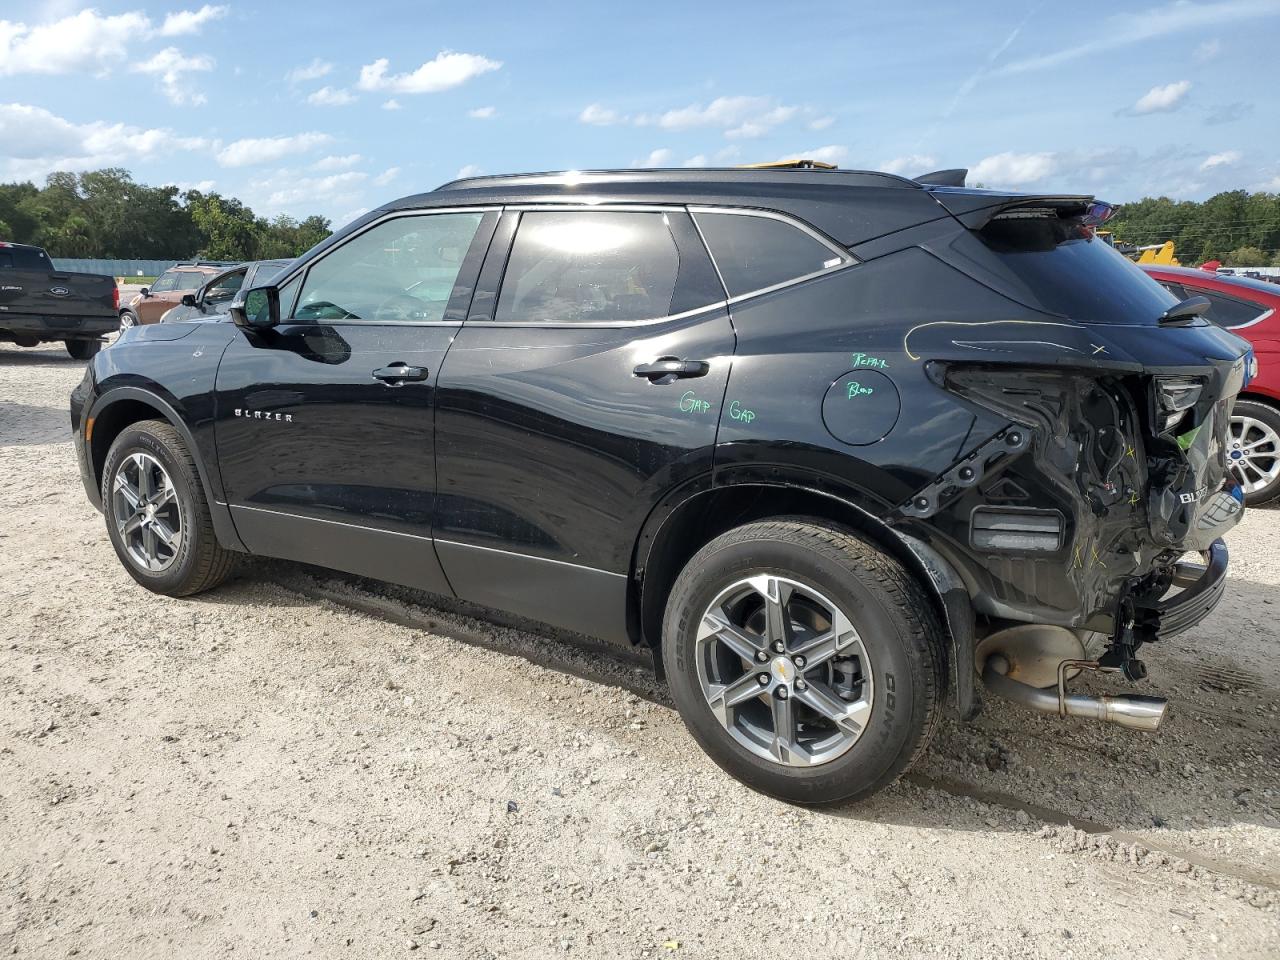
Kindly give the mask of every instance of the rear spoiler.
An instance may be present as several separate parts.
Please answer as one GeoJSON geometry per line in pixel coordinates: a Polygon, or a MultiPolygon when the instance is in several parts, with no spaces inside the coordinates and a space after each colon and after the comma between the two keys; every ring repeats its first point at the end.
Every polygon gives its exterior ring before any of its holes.
{"type": "Polygon", "coordinates": [[[930,187],[930,192],[940,204],[970,230],[979,230],[995,219],[1078,218],[1091,225],[1101,224],[1114,215],[1118,206],[1094,199],[1091,195],[1048,195],[1006,194],[995,191],[963,190],[930,187]]]}

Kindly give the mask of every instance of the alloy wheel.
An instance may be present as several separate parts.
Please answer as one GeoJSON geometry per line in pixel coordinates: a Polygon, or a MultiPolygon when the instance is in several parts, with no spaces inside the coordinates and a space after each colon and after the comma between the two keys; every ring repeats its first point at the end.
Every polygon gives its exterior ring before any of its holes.
{"type": "Polygon", "coordinates": [[[872,710],[873,674],[863,641],[847,615],[819,591],[796,580],[763,573],[738,581],[721,591],[704,612],[698,630],[695,656],[700,687],[714,715],[735,741],[755,755],[786,766],[803,767],[827,763],[846,753],[864,733],[872,710]]]}
{"type": "Polygon", "coordinates": [[[136,320],[133,314],[126,312],[120,315],[120,326],[122,330],[136,325],[136,320]]]}
{"type": "Polygon", "coordinates": [[[1245,494],[1255,493],[1273,484],[1280,475],[1280,437],[1275,430],[1260,420],[1248,416],[1236,415],[1231,418],[1227,454],[1228,464],[1240,483],[1245,494]]]}
{"type": "Polygon", "coordinates": [[[116,470],[112,485],[113,513],[121,540],[131,560],[141,568],[150,572],[160,572],[172,565],[181,549],[184,531],[181,509],[171,478],[155,458],[145,453],[136,452],[127,456],[116,470]]]}

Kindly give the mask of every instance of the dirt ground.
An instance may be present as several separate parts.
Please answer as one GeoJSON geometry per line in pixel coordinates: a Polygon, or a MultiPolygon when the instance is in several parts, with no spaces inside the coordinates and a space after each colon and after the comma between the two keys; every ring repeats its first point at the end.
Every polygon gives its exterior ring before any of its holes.
{"type": "Polygon", "coordinates": [[[646,665],[526,631],[484,623],[415,596],[288,564],[256,561],[220,590],[180,602],[145,593],[123,572],[79,483],[65,408],[83,367],[59,349],[0,348],[0,954],[37,957],[399,957],[418,951],[456,957],[1037,957],[1280,957],[1280,594],[1280,511],[1254,510],[1231,536],[1233,578],[1223,605],[1203,626],[1149,651],[1146,691],[1173,699],[1167,724],[1157,735],[1043,717],[994,701],[974,724],[944,723],[923,765],[871,803],[828,811],[798,810],[751,793],[723,774],[693,746],[646,665]]]}

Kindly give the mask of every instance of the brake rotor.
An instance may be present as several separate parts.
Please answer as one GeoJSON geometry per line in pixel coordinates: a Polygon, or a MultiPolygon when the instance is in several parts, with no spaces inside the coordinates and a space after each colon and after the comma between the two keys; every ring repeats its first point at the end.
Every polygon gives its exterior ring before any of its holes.
{"type": "MultiPolygon", "coordinates": [[[[1006,675],[1016,681],[1038,688],[1056,687],[1058,680],[1058,667],[1063,660],[1086,660],[1085,647],[1080,637],[1070,629],[1051,625],[1025,624],[996,632],[982,639],[975,648],[975,662],[979,675],[992,655],[1001,655],[1010,665],[1006,675]]],[[[1079,668],[1072,668],[1066,675],[1070,678],[1080,673],[1079,668]]]]}

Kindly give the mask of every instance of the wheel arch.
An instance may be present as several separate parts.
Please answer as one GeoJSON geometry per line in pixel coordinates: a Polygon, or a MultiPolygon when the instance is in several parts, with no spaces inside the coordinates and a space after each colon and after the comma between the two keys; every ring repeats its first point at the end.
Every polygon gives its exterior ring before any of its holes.
{"type": "Polygon", "coordinates": [[[720,534],[740,525],[772,517],[798,516],[846,526],[902,563],[919,580],[934,603],[936,613],[947,634],[944,640],[948,697],[961,717],[967,719],[977,714],[980,704],[973,676],[974,616],[970,597],[961,579],[948,562],[925,543],[891,528],[861,504],[800,482],[747,482],[713,486],[706,478],[675,491],[653,511],[638,537],[633,555],[627,615],[628,630],[634,642],[659,651],[665,601],[680,571],[697,550],[720,534]]]}
{"type": "Polygon", "coordinates": [[[228,509],[219,499],[219,490],[205,463],[193,434],[176,408],[168,401],[155,393],[139,387],[125,386],[108,390],[94,402],[86,417],[92,425],[85,445],[87,464],[95,489],[101,491],[103,470],[110,447],[124,429],[138,422],[155,419],[163,420],[178,432],[191,454],[210,510],[216,535],[223,546],[241,551],[246,551],[236,534],[228,509]]]}

